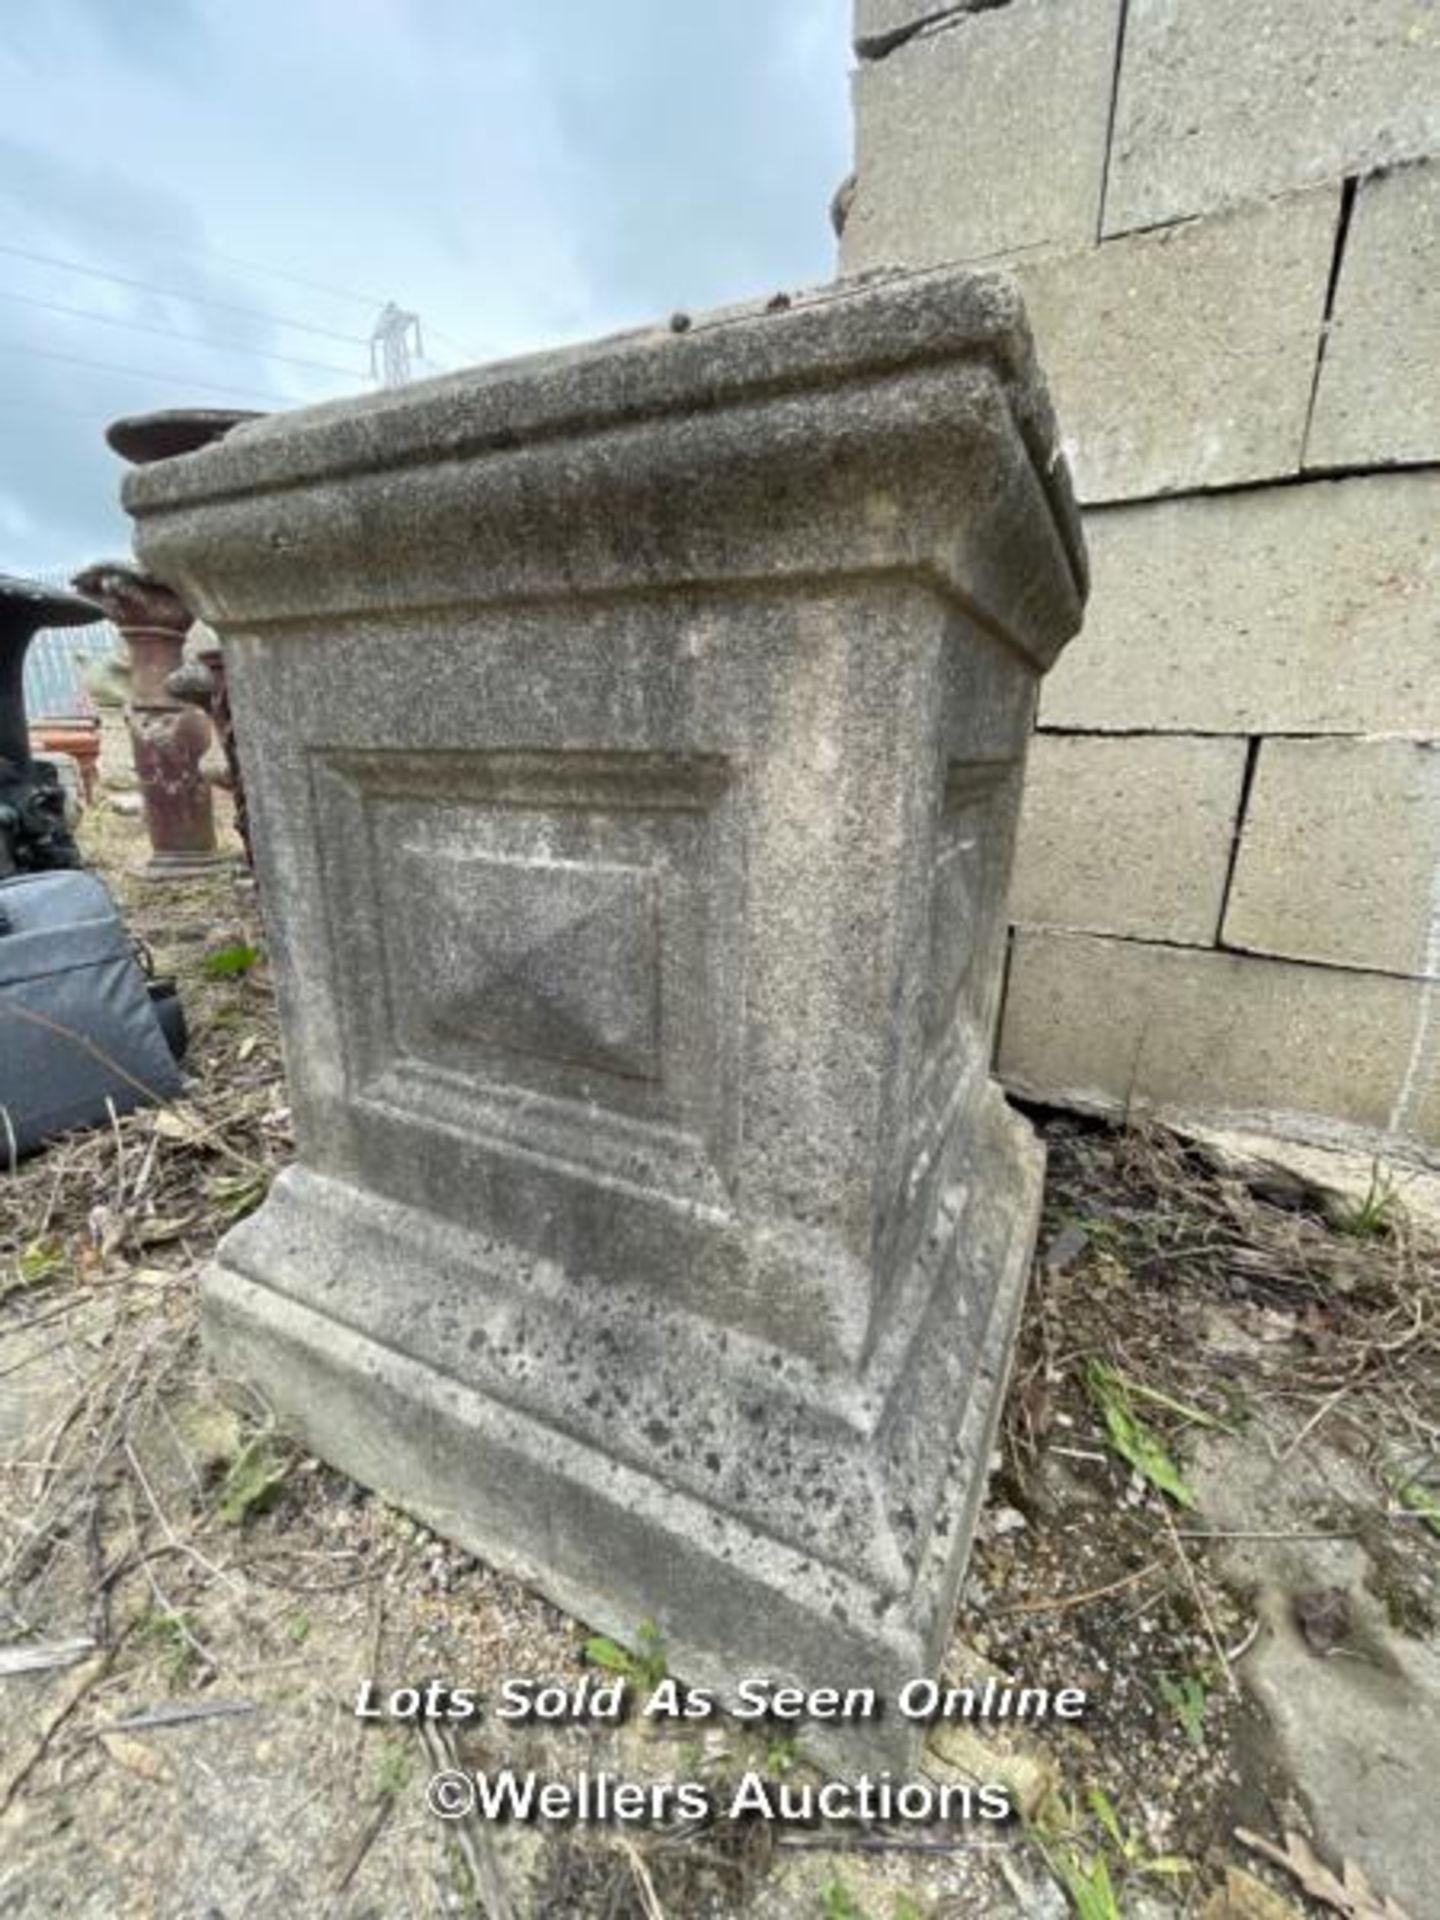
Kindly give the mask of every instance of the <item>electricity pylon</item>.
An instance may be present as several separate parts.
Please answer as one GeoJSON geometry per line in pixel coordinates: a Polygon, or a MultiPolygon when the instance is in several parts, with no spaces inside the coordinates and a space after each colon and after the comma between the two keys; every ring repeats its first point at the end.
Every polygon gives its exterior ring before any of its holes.
{"type": "Polygon", "coordinates": [[[412,357],[424,358],[419,315],[401,309],[393,302],[387,302],[375,322],[370,339],[371,375],[386,388],[402,386],[412,379],[412,357]]]}

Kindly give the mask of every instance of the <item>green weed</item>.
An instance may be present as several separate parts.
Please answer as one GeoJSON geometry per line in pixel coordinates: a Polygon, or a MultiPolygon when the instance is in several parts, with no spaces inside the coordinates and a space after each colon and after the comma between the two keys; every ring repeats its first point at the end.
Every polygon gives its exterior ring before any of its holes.
{"type": "Polygon", "coordinates": [[[1201,1748],[1205,1741],[1205,1724],[1209,1691],[1208,1678],[1201,1673],[1184,1674],[1180,1678],[1162,1677],[1159,1684],[1162,1697],[1174,1712],[1191,1744],[1201,1748]]]}
{"type": "Polygon", "coordinates": [[[202,963],[202,971],[209,979],[225,979],[245,975],[263,958],[261,949],[247,943],[233,943],[207,954],[202,963]]]}
{"type": "Polygon", "coordinates": [[[1135,1385],[1116,1369],[1094,1359],[1087,1365],[1087,1384],[1104,1421],[1110,1447],[1156,1489],[1182,1507],[1192,1508],[1196,1499],[1158,1434],[1134,1412],[1135,1385]]]}
{"type": "Polygon", "coordinates": [[[271,1506],[294,1463],[294,1457],[271,1432],[261,1432],[245,1443],[232,1461],[219,1488],[216,1500],[216,1514],[227,1525],[239,1527],[271,1506]]]}
{"type": "Polygon", "coordinates": [[[865,1920],[861,1908],[838,1874],[833,1874],[820,1890],[820,1904],[824,1920],[865,1920]]]}
{"type": "Polygon", "coordinates": [[[627,1648],[608,1636],[600,1635],[589,1637],[584,1644],[585,1657],[594,1665],[632,1680],[638,1688],[653,1691],[667,1677],[668,1667],[660,1629],[653,1620],[645,1619],[638,1625],[634,1649],[627,1648]]]}

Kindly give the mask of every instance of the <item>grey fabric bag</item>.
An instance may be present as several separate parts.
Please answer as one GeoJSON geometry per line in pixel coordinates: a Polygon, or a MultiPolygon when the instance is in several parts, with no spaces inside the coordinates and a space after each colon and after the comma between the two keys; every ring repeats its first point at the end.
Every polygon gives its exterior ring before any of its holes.
{"type": "Polygon", "coordinates": [[[119,914],[103,882],[87,871],[52,871],[0,879],[0,1172],[53,1134],[105,1120],[108,1100],[117,1111],[127,1111],[148,1098],[168,1099],[184,1086],[119,914]]]}

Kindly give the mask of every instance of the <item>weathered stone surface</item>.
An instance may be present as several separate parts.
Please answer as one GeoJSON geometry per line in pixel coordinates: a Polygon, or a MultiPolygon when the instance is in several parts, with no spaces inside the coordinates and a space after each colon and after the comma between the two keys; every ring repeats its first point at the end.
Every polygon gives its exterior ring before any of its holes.
{"type": "Polygon", "coordinates": [[[1237,948],[1336,965],[1374,968],[1410,975],[1440,973],[1440,742],[1333,740],[1268,740],[1261,746],[1225,919],[1224,940],[1237,948]]]}
{"type": "Polygon", "coordinates": [[[1189,1119],[1323,1140],[1355,1139],[1403,1147],[1440,1142],[1440,1021],[1434,985],[1382,975],[1079,934],[1020,929],[1015,936],[998,1063],[1003,1082],[1023,1095],[1091,1111],[1189,1119]]]}
{"type": "Polygon", "coordinates": [[[1154,234],[1128,236],[1076,254],[1012,262],[1060,417],[1080,499],[1087,504],[1287,475],[1300,467],[1340,194],[1331,188],[1154,234]]]}
{"type": "MultiPolygon", "coordinates": [[[[656,1617],[677,1672],[725,1688],[746,1673],[891,1686],[938,1657],[981,1489],[1038,1205],[1039,1153],[986,1074],[1005,932],[1004,897],[1035,678],[1077,625],[1083,586],[1076,522],[1012,288],[951,272],[801,298],[783,314],[750,309],[269,421],[127,479],[141,549],[225,637],[274,947],[301,1161],[224,1246],[205,1283],[210,1332],[227,1366],[256,1376],[312,1446],[612,1633],[656,1617]]],[[[891,1719],[859,1729],[860,1749],[902,1758],[915,1732],[891,1719]]]]}
{"type": "Polygon", "coordinates": [[[1246,745],[1240,740],[1126,736],[1118,737],[1040,734],[1031,745],[1010,909],[1014,922],[1202,944],[1213,944],[1218,929],[1245,766],[1246,745]]]}
{"type": "Polygon", "coordinates": [[[1193,215],[1241,200],[1268,196],[1379,165],[1440,151],[1440,21],[1426,0],[1310,0],[1299,6],[1291,0],[1130,0],[1105,205],[1105,231],[1113,233],[1193,215]]]}
{"type": "Polygon", "coordinates": [[[1045,685],[1041,723],[1090,730],[1440,734],[1440,675],[1436,669],[1440,597],[1436,528],[1440,526],[1440,473],[1371,476],[1091,512],[1085,517],[1095,580],[1084,636],[1045,685]]]}
{"type": "Polygon", "coordinates": [[[1042,244],[1078,247],[1096,237],[1120,0],[1072,0],[1062,9],[1045,0],[1016,0],[997,11],[965,12],[899,46],[883,60],[863,64],[854,76],[857,189],[842,240],[842,268],[853,273],[879,265],[974,261],[1042,244]]]}
{"type": "Polygon", "coordinates": [[[1440,165],[1415,166],[1362,182],[1353,211],[1306,449],[1307,466],[1354,466],[1440,459],[1440,165]]]}

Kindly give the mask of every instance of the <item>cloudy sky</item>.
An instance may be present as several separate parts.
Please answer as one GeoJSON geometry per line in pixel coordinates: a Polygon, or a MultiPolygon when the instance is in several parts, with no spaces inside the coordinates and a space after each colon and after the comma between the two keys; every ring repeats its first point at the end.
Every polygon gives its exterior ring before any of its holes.
{"type": "Polygon", "coordinates": [[[211,0],[2,0],[0,37],[0,571],[63,572],[129,544],[116,496],[120,465],[102,444],[103,423],[125,413],[179,405],[278,407],[331,397],[369,385],[369,330],[386,299],[418,313],[434,370],[629,326],[672,311],[828,278],[834,269],[827,200],[849,163],[847,0],[211,0]]]}

